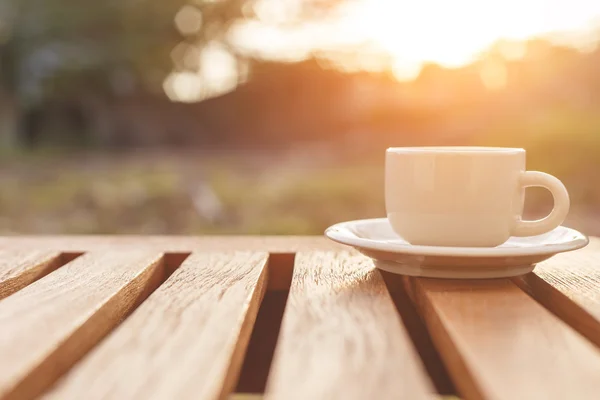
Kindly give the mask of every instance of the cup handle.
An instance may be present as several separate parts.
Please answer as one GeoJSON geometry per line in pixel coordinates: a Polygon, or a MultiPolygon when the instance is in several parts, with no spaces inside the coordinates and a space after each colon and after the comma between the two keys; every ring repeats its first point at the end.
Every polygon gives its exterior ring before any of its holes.
{"type": "Polygon", "coordinates": [[[561,181],[555,177],[546,173],[535,171],[524,171],[521,177],[521,185],[523,188],[530,187],[544,187],[550,191],[554,200],[554,205],[553,209],[547,217],[538,220],[528,221],[518,220],[514,229],[511,233],[513,236],[522,237],[539,235],[550,231],[559,226],[565,219],[568,213],[570,206],[570,200],[567,190],[561,181]]]}

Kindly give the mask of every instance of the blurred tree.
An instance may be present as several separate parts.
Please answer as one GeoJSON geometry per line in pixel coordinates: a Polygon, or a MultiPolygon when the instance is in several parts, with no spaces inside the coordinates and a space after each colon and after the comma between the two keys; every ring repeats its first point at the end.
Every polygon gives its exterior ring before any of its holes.
{"type": "MultiPolygon", "coordinates": [[[[247,59],[226,40],[229,26],[242,19],[256,19],[255,6],[260,0],[108,0],[97,2],[82,2],[78,0],[0,0],[0,106],[0,136],[7,137],[6,119],[18,120],[18,109],[25,113],[49,101],[76,104],[86,113],[103,116],[102,109],[108,107],[113,96],[140,94],[163,94],[163,82],[172,70],[196,70],[201,67],[198,58],[204,47],[216,42],[220,44],[238,59],[247,59]],[[182,61],[176,50],[187,49],[188,58],[182,61]]],[[[341,0],[295,0],[284,22],[292,24],[327,15],[341,0]]],[[[33,121],[27,121],[26,125],[35,124],[36,112],[32,112],[33,121]]]]}

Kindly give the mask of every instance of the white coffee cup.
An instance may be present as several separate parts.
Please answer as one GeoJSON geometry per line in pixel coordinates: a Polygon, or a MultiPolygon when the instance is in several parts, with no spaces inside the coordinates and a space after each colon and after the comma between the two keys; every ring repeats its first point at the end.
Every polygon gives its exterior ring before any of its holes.
{"type": "Polygon", "coordinates": [[[546,173],[526,170],[526,154],[525,149],[485,147],[400,147],[387,149],[385,172],[385,199],[387,216],[394,231],[412,245],[475,247],[492,247],[502,244],[511,236],[533,236],[548,232],[559,226],[567,216],[570,205],[569,195],[564,185],[556,178],[546,173]],[[551,213],[543,219],[532,221],[522,221],[525,187],[538,186],[548,189],[554,198],[554,207],[551,213]]]}

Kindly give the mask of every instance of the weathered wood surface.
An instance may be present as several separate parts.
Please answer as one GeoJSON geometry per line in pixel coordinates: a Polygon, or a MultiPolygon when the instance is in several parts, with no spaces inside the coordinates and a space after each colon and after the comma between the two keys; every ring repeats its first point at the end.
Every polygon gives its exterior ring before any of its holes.
{"type": "Polygon", "coordinates": [[[600,346],[600,241],[593,238],[588,246],[578,251],[560,254],[538,265],[533,274],[513,279],[519,286],[534,297],[545,306],[550,309],[573,327],[600,346]]]}
{"type": "Polygon", "coordinates": [[[91,250],[112,250],[122,248],[132,248],[171,252],[214,251],[262,251],[272,253],[295,253],[299,251],[326,250],[347,250],[347,247],[333,242],[322,236],[190,236],[134,236],[130,235],[116,236],[28,236],[0,237],[0,249],[7,248],[34,248],[40,250],[54,250],[74,252],[83,252],[91,250]]]}
{"type": "Polygon", "coordinates": [[[181,398],[216,399],[238,398],[233,389],[258,388],[267,392],[248,394],[268,399],[439,398],[429,380],[449,382],[445,394],[456,391],[463,399],[576,399],[597,399],[600,388],[600,239],[592,238],[588,248],[556,256],[538,265],[534,273],[519,278],[480,281],[436,280],[382,276],[364,256],[321,237],[6,237],[0,238],[0,400],[44,398],[61,399],[181,398]],[[431,368],[431,360],[440,356],[446,368],[431,368]],[[254,330],[257,317],[261,325],[254,330]]]}
{"type": "Polygon", "coordinates": [[[297,255],[288,301],[272,368],[267,387],[266,399],[327,399],[408,398],[412,399],[431,398],[433,390],[411,341],[401,322],[379,271],[373,269],[372,263],[365,258],[344,252],[310,252],[297,255]]]}
{"type": "Polygon", "coordinates": [[[0,399],[20,399],[31,398],[41,393],[123,319],[147,293],[159,284],[162,267],[162,254],[150,254],[145,251],[127,251],[84,255],[23,289],[0,301],[0,399]]]}
{"type": "Polygon", "coordinates": [[[230,394],[236,382],[247,344],[266,284],[266,270],[267,254],[238,253],[226,254],[192,254],[170,278],[121,326],[74,369],[47,397],[53,399],[211,399],[223,398],[230,394]]]}
{"type": "Polygon", "coordinates": [[[424,279],[406,279],[406,283],[419,308],[461,394],[468,399],[595,399],[600,391],[600,351],[571,328],[521,290],[510,280],[502,279],[471,281],[424,279]]]}
{"type": "Polygon", "coordinates": [[[31,250],[26,249],[16,250],[0,250],[0,299],[4,298],[26,286],[57,268],[62,263],[63,259],[60,252],[52,250],[31,250]]]}

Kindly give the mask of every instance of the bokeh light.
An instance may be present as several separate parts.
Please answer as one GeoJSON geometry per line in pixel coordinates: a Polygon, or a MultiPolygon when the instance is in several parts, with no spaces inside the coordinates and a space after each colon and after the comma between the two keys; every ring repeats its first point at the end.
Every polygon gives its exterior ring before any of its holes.
{"type": "Polygon", "coordinates": [[[191,5],[185,5],[179,10],[175,16],[174,21],[177,28],[182,34],[186,35],[190,35],[198,32],[202,25],[202,15],[201,11],[197,8],[191,5]]]}
{"type": "MultiPolygon", "coordinates": [[[[295,23],[293,19],[302,3],[296,0],[257,0],[251,13],[256,17],[236,22],[229,30],[227,40],[237,51],[248,56],[287,62],[300,61],[316,54],[330,60],[330,65],[344,71],[361,70],[374,71],[389,70],[399,81],[409,81],[416,78],[425,64],[435,63],[447,68],[462,67],[480,58],[492,44],[501,42],[500,51],[506,60],[522,59],[526,50],[524,41],[538,36],[557,37],[568,45],[589,51],[597,46],[594,24],[600,15],[600,3],[578,0],[573,2],[536,0],[524,2],[517,0],[459,0],[450,2],[439,0],[424,0],[416,2],[394,2],[386,0],[349,0],[343,3],[335,13],[324,20],[295,23]]],[[[203,55],[202,67],[211,69],[206,78],[212,82],[204,84],[213,87],[204,94],[210,96],[232,90],[235,86],[237,69],[224,52],[211,50],[203,55]]],[[[503,67],[497,63],[485,65],[480,74],[486,87],[496,89],[506,84],[507,74],[503,67]]],[[[192,8],[184,7],[177,15],[176,25],[182,30],[195,28],[201,18],[192,8]]]]}

